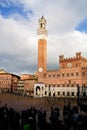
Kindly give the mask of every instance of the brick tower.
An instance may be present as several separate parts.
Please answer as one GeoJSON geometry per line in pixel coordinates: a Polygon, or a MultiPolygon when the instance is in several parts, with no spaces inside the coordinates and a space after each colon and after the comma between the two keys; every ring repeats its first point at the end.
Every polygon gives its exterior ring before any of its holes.
{"type": "Polygon", "coordinates": [[[46,28],[46,19],[42,16],[39,20],[39,28],[37,29],[38,41],[38,70],[39,74],[44,73],[42,72],[46,72],[47,60],[47,36],[48,34],[46,28]]]}

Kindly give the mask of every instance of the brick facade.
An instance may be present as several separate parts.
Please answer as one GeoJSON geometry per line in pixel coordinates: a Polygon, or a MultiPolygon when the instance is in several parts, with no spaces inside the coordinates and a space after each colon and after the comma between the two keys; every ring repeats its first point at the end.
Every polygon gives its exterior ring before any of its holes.
{"type": "Polygon", "coordinates": [[[0,91],[3,92],[13,92],[17,90],[17,86],[18,80],[21,78],[19,76],[9,73],[3,70],[0,70],[0,91]]]}
{"type": "Polygon", "coordinates": [[[43,71],[40,77],[39,76],[39,81],[44,83],[47,85],[45,86],[61,87],[76,87],[77,85],[82,86],[87,86],[87,59],[86,59],[81,56],[81,52],[78,58],[77,55],[78,54],[80,53],[76,53],[76,57],[70,58],[65,58],[61,60],[59,58],[59,67],[61,67],[57,70],[53,70],[49,71],[49,70],[44,73],[43,71]]]}
{"type": "Polygon", "coordinates": [[[28,96],[33,96],[34,92],[34,85],[37,81],[37,77],[33,75],[27,74],[22,74],[18,83],[18,89],[19,93],[23,94],[24,95],[28,95],[26,96],[30,95],[28,96]]]}

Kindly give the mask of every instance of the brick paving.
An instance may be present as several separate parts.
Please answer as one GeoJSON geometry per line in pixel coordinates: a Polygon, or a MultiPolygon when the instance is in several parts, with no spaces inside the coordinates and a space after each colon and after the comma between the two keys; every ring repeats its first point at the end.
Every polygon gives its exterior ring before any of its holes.
{"type": "MultiPolygon", "coordinates": [[[[54,99],[49,99],[51,98],[45,99],[38,99],[37,97],[37,99],[26,97],[18,96],[7,94],[0,94],[0,106],[2,106],[6,104],[7,104],[8,108],[9,108],[11,107],[20,112],[21,110],[25,110],[31,107],[31,106],[36,108],[37,109],[41,109],[42,111],[45,110],[47,111],[47,121],[49,121],[50,113],[50,109],[52,105],[55,109],[57,106],[60,110],[60,117],[61,121],[63,119],[62,114],[63,107],[64,103],[64,100],[54,99]]],[[[76,105],[76,101],[72,100],[71,101],[72,106],[75,105],[76,105]]],[[[39,130],[38,128],[37,126],[37,130],[39,130]]],[[[72,127],[71,130],[73,130],[72,127]]]]}
{"type": "MultiPolygon", "coordinates": [[[[50,98],[52,99],[48,98],[49,99],[44,99],[38,98],[40,99],[36,98],[37,99],[33,98],[25,97],[12,95],[8,94],[0,94],[0,106],[4,106],[2,105],[7,104],[7,105],[9,109],[11,107],[20,112],[21,110],[25,110],[31,107],[32,106],[33,108],[33,106],[37,109],[41,109],[42,111],[45,110],[47,111],[47,119],[49,119],[50,113],[50,109],[52,105],[54,108],[57,107],[60,109],[60,116],[61,114],[60,118],[62,119],[62,111],[64,103],[64,100],[54,99],[50,98]]],[[[71,101],[72,105],[76,105],[76,101],[73,100],[71,101]]]]}
{"type": "MultiPolygon", "coordinates": [[[[0,94],[0,105],[4,105],[5,103],[9,106],[7,107],[11,107],[16,108],[14,109],[21,111],[19,110],[30,108],[28,107],[34,106],[39,109],[39,108],[44,109],[45,109],[49,110],[51,106],[56,107],[63,108],[64,102],[64,100],[52,99],[42,99],[38,98],[40,99],[36,98],[37,99],[33,98],[25,97],[12,95],[8,94],[10,95],[6,94],[0,94]]],[[[77,103],[74,101],[71,102],[73,106],[74,105],[77,103]]]]}

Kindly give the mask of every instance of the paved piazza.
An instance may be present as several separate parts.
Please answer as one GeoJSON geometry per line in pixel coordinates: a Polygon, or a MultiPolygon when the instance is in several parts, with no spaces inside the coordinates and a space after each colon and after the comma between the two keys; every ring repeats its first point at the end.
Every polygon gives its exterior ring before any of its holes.
{"type": "Polygon", "coordinates": [[[0,106],[5,105],[3,104],[7,104],[8,107],[11,107],[15,109],[15,110],[22,111],[20,110],[31,108],[29,107],[34,106],[38,109],[47,110],[47,111],[51,109],[50,108],[51,106],[60,108],[61,109],[63,108],[64,102],[64,100],[67,104],[69,101],[71,101],[71,105],[74,106],[72,105],[76,105],[76,102],[73,98],[72,100],[68,99],[69,100],[64,99],[66,100],[62,99],[48,98],[49,99],[45,98],[47,99],[43,98],[45,99],[41,98],[34,98],[26,97],[18,96],[7,94],[0,94],[0,106]]]}
{"type": "Polygon", "coordinates": [[[21,110],[25,110],[31,107],[31,106],[34,107],[34,105],[36,109],[46,110],[49,116],[51,106],[55,107],[54,108],[58,107],[60,110],[61,113],[63,108],[64,102],[64,100],[67,104],[69,101],[71,101],[71,105],[74,106],[72,105],[76,105],[76,101],[74,100],[70,100],[69,98],[69,100],[57,99],[50,98],[46,99],[38,98],[33,98],[18,96],[7,94],[0,94],[0,106],[2,106],[6,104],[7,104],[8,108],[9,108],[11,107],[20,112],[21,110]]]}

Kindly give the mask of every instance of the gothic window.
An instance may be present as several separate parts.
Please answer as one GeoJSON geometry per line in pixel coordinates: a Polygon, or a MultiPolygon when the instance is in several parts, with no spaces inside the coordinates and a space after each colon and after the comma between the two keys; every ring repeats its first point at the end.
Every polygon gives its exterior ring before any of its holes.
{"type": "Polygon", "coordinates": [[[55,77],[55,74],[53,74],[53,77],[55,77]]]}
{"type": "Polygon", "coordinates": [[[60,95],[60,92],[58,90],[58,95],[60,95]]]}
{"type": "Polygon", "coordinates": [[[69,76],[69,73],[67,73],[67,76],[69,76]]]}
{"type": "Polygon", "coordinates": [[[64,73],[63,72],[62,77],[64,77],[64,73]]]}
{"type": "Polygon", "coordinates": [[[82,72],[82,76],[85,76],[85,72],[82,72]]]}
{"type": "Polygon", "coordinates": [[[71,76],[74,76],[74,73],[71,73],[71,76]]]}
{"type": "Polygon", "coordinates": [[[71,87],[74,87],[74,84],[71,84],[71,87]]]}
{"type": "Polygon", "coordinates": [[[55,87],[55,84],[53,84],[53,87],[55,87]]]}
{"type": "Polygon", "coordinates": [[[62,84],[62,87],[65,87],[65,84],[62,84]]]}
{"type": "Polygon", "coordinates": [[[76,67],[78,67],[78,64],[76,64],[76,67]]]}
{"type": "Polygon", "coordinates": [[[71,85],[67,84],[67,88],[68,87],[71,85]]]}
{"type": "Polygon", "coordinates": [[[46,74],[44,74],[44,77],[46,77],[46,74]]]}
{"type": "Polygon", "coordinates": [[[51,77],[51,74],[49,74],[48,77],[51,77]]]}
{"type": "Polygon", "coordinates": [[[76,72],[76,76],[79,76],[79,74],[80,73],[76,72]]]}
{"type": "Polygon", "coordinates": [[[57,87],[60,87],[60,84],[57,84],[57,87]]]}
{"type": "Polygon", "coordinates": [[[57,74],[57,77],[60,77],[60,74],[57,74]]]}
{"type": "Polygon", "coordinates": [[[65,92],[63,92],[63,96],[65,96],[65,92]]]}
{"type": "Polygon", "coordinates": [[[74,96],[74,92],[71,92],[71,96],[74,96]]]}

